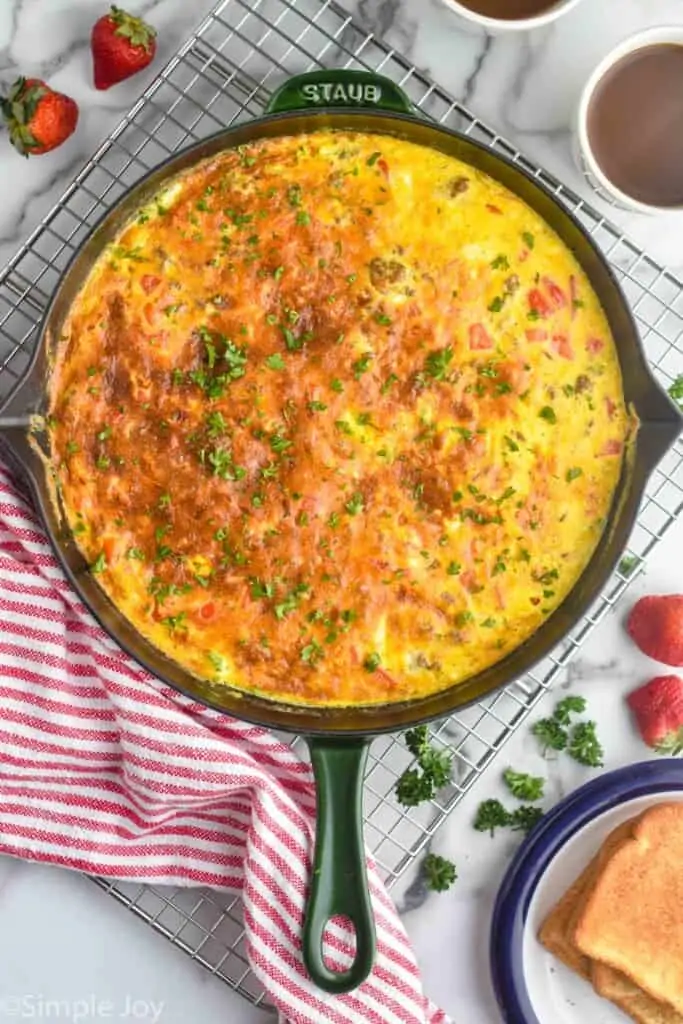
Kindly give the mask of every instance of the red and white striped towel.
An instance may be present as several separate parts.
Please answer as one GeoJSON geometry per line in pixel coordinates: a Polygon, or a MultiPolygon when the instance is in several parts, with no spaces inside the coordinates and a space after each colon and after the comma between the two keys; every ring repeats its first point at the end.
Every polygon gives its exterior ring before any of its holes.
{"type": "MultiPolygon", "coordinates": [[[[20,495],[11,474],[0,463],[0,852],[109,877],[173,885],[201,885],[242,892],[249,957],[253,969],[284,1019],[302,1024],[325,1021],[343,1024],[446,1024],[448,1018],[425,998],[409,940],[372,863],[370,881],[378,931],[378,961],[369,979],[354,993],[334,998],[323,996],[308,980],[300,958],[300,933],[310,862],[314,800],[310,768],[269,732],[221,715],[182,697],[137,666],[102,631],[76,597],[56,561],[32,509],[20,495]]],[[[331,927],[327,955],[341,966],[348,964],[349,935],[343,928],[331,927]]]]}

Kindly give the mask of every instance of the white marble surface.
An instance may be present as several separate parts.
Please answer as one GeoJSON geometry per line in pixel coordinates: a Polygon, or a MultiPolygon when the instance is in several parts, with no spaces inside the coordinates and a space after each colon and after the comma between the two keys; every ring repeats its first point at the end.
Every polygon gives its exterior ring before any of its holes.
{"type": "MultiPolygon", "coordinates": [[[[0,1021],[32,1017],[47,1020],[139,1019],[174,1024],[196,1019],[206,1024],[253,1024],[271,1018],[241,1000],[81,876],[6,859],[0,862],[0,1021]]],[[[577,96],[590,68],[616,41],[641,28],[664,23],[683,25],[681,0],[587,0],[554,27],[535,34],[492,39],[463,25],[436,0],[346,0],[346,4],[455,94],[571,186],[582,189],[570,159],[571,124],[577,96]]],[[[404,904],[405,919],[422,964],[427,992],[462,1024],[498,1024],[500,1019],[490,992],[486,951],[489,916],[494,894],[516,841],[501,837],[493,841],[472,831],[469,824],[477,801],[497,793],[496,777],[505,765],[548,775],[548,805],[591,774],[566,760],[544,763],[526,726],[505,748],[488,778],[475,788],[435,839],[433,849],[457,861],[460,879],[449,893],[416,900],[413,885],[404,904]]],[[[55,154],[23,162],[0,136],[0,173],[4,201],[0,206],[0,265],[8,258],[46,212],[85,159],[154,75],[152,70],[105,94],[91,90],[87,39],[91,23],[105,6],[98,0],[0,0],[0,82],[10,81],[15,73],[40,74],[78,99],[82,112],[79,133],[55,154]]],[[[622,700],[626,692],[653,674],[654,665],[639,655],[625,637],[621,619],[637,593],[679,590],[683,526],[671,530],[621,606],[604,622],[561,683],[588,697],[606,747],[606,769],[647,757],[631,726],[622,700]]],[[[208,7],[208,1],[166,0],[143,3],[130,1],[130,9],[145,11],[161,31],[158,69],[208,7]]],[[[674,218],[619,217],[623,230],[672,267],[683,272],[683,237],[674,218]]]]}

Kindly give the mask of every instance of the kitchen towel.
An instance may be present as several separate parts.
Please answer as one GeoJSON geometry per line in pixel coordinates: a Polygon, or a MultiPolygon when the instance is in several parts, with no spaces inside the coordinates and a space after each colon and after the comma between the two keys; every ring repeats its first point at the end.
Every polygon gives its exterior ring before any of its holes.
{"type": "MultiPolygon", "coordinates": [[[[75,595],[56,560],[33,511],[7,467],[0,465],[0,852],[112,878],[171,885],[205,886],[242,893],[248,955],[253,969],[283,1018],[293,1024],[447,1024],[447,1016],[424,997],[415,958],[399,917],[371,860],[368,867],[378,934],[378,958],[371,976],[356,992],[336,997],[325,996],[310,983],[300,958],[300,935],[311,855],[315,801],[310,766],[268,731],[224,716],[183,697],[137,666],[100,628],[75,595]]],[[[328,929],[328,963],[346,966],[351,948],[349,931],[335,924],[328,929]]]]}

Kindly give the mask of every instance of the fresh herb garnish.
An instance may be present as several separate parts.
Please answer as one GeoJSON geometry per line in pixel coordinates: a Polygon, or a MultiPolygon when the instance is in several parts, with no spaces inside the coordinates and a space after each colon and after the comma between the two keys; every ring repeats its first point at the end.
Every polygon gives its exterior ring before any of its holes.
{"type": "Polygon", "coordinates": [[[571,482],[574,480],[579,478],[583,474],[583,470],[578,467],[572,467],[567,471],[566,476],[566,481],[571,482]]]}
{"type": "Polygon", "coordinates": [[[425,859],[424,866],[424,871],[427,887],[431,890],[437,892],[442,892],[448,890],[457,878],[457,873],[455,865],[449,860],[441,856],[430,853],[425,859]]]}
{"type": "Polygon", "coordinates": [[[510,816],[509,827],[514,831],[521,831],[528,833],[540,820],[543,816],[544,812],[541,808],[525,805],[514,810],[510,816]]]}
{"type": "Polygon", "coordinates": [[[369,370],[372,359],[371,353],[367,353],[352,363],[352,369],[355,380],[360,380],[361,376],[369,370]]]}
{"type": "Polygon", "coordinates": [[[582,765],[590,767],[603,767],[604,751],[596,735],[596,723],[592,721],[578,723],[574,728],[567,749],[571,757],[582,765]]]}
{"type": "Polygon", "coordinates": [[[531,232],[524,231],[521,236],[525,244],[529,250],[533,250],[535,246],[535,237],[531,232]]]}
{"type": "Polygon", "coordinates": [[[621,560],[618,567],[618,570],[620,574],[626,577],[630,577],[641,563],[641,559],[637,556],[631,555],[626,555],[621,560]]]}
{"type": "Polygon", "coordinates": [[[541,777],[536,777],[529,774],[516,772],[511,769],[506,769],[503,774],[504,780],[513,795],[520,800],[533,802],[542,798],[544,794],[544,790],[545,780],[541,777]]]}
{"type": "Polygon", "coordinates": [[[673,400],[683,407],[683,374],[678,376],[668,390],[668,393],[673,400]]]}
{"type": "Polygon", "coordinates": [[[284,370],[286,366],[284,359],[280,353],[274,353],[265,358],[265,363],[268,368],[275,371],[284,370]]]}
{"type": "Polygon", "coordinates": [[[496,829],[505,827],[510,824],[510,814],[498,799],[489,799],[482,802],[478,807],[473,824],[474,829],[481,832],[489,832],[492,837],[495,833],[496,829]]]}
{"type": "Polygon", "coordinates": [[[581,714],[585,711],[587,702],[582,696],[570,695],[562,700],[558,703],[553,714],[553,718],[562,725],[570,725],[572,714],[581,714]]]}
{"type": "Polygon", "coordinates": [[[406,732],[405,741],[409,751],[417,759],[417,767],[408,769],[403,772],[396,785],[397,800],[405,806],[416,806],[422,802],[433,798],[438,790],[448,785],[451,780],[453,757],[448,751],[438,749],[429,742],[427,726],[420,726],[406,732]]]}
{"type": "Polygon", "coordinates": [[[344,506],[347,513],[354,516],[363,511],[364,507],[364,500],[362,494],[357,492],[353,494],[351,498],[346,502],[344,506]]]}
{"type": "Polygon", "coordinates": [[[107,560],[104,552],[101,552],[93,563],[91,564],[90,569],[91,573],[95,574],[99,574],[105,571],[108,566],[107,560]]]}
{"type": "Polygon", "coordinates": [[[557,417],[555,412],[553,408],[549,406],[544,406],[539,412],[539,417],[544,419],[549,423],[553,425],[557,423],[557,417]]]}
{"type": "Polygon", "coordinates": [[[538,738],[542,745],[544,757],[548,750],[562,751],[566,749],[568,741],[568,737],[566,729],[554,717],[549,717],[537,721],[532,727],[532,733],[538,738]]]}
{"type": "Polygon", "coordinates": [[[368,673],[373,673],[381,666],[381,657],[377,652],[373,652],[365,657],[363,661],[363,667],[368,673]]]}
{"type": "Polygon", "coordinates": [[[434,380],[438,381],[442,381],[446,380],[449,368],[454,356],[454,350],[450,345],[440,350],[436,350],[428,354],[425,360],[424,367],[425,372],[434,380]]]}

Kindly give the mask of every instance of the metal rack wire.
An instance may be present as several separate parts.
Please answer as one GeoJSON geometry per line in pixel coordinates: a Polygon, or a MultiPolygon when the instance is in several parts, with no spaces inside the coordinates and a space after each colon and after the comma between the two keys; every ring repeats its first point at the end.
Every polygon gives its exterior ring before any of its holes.
{"type": "MultiPolygon", "coordinates": [[[[221,0],[74,180],[62,198],[0,275],[0,403],[27,368],[41,315],[65,265],[93,224],[130,185],[172,152],[223,127],[260,114],[272,90],[289,74],[329,66],[374,69],[399,82],[425,117],[461,131],[512,159],[549,187],[580,219],[613,264],[637,317],[648,355],[660,379],[667,387],[683,370],[683,284],[628,240],[582,200],[534,164],[397,53],[358,26],[334,0],[221,0]]],[[[395,781],[411,760],[401,740],[390,736],[375,741],[366,786],[366,841],[390,888],[405,876],[439,828],[624,591],[644,560],[683,510],[683,445],[680,441],[654,474],[630,543],[630,558],[614,576],[606,591],[562,647],[529,674],[493,698],[440,724],[435,741],[454,752],[454,783],[429,804],[406,813],[393,799],[395,781]]],[[[240,900],[207,890],[170,889],[93,880],[210,971],[257,1006],[265,997],[249,968],[244,950],[240,900]]]]}

